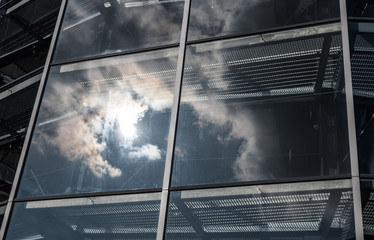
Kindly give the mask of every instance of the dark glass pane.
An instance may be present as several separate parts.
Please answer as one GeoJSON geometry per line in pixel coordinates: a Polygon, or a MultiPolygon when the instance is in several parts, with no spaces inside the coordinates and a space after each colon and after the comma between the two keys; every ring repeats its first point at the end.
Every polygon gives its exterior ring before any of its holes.
{"type": "Polygon", "coordinates": [[[365,239],[373,239],[374,235],[374,180],[361,180],[361,191],[363,218],[363,224],[365,236],[365,239]]]}
{"type": "Polygon", "coordinates": [[[215,239],[219,240],[230,239],[256,239],[268,240],[281,239],[285,240],[302,239],[354,239],[353,207],[351,185],[349,180],[337,181],[315,182],[257,186],[197,190],[177,192],[171,192],[170,197],[165,239],[215,239]]]}
{"type": "Polygon", "coordinates": [[[96,197],[29,202],[15,204],[7,234],[5,239],[24,239],[75,240],[134,239],[156,239],[161,193],[145,194],[116,196],[96,197]]]}
{"type": "Polygon", "coordinates": [[[0,228],[2,224],[2,223],[5,213],[7,206],[7,202],[2,202],[0,206],[0,228]]]}
{"type": "Polygon", "coordinates": [[[12,1],[8,4],[0,9],[0,86],[13,81],[43,66],[44,66],[48,51],[59,8],[62,0],[34,0],[32,1],[12,1]]]}
{"type": "Polygon", "coordinates": [[[370,174],[374,176],[374,120],[373,122],[374,114],[374,62],[374,23],[349,23],[350,31],[351,59],[352,76],[352,80],[355,108],[355,117],[357,140],[358,154],[361,174],[370,174]]]}
{"type": "Polygon", "coordinates": [[[3,87],[0,96],[0,167],[0,201],[6,201],[9,197],[18,164],[31,114],[33,108],[39,85],[42,72],[31,77],[18,80],[17,84],[13,83],[3,87]]]}
{"type": "Polygon", "coordinates": [[[340,24],[332,24],[277,33],[189,46],[187,50],[186,63],[183,80],[181,104],[179,113],[172,179],[172,186],[280,179],[285,178],[324,176],[333,176],[350,173],[345,102],[345,96],[342,92],[344,82],[343,73],[340,28],[340,24]]]}
{"type": "Polygon", "coordinates": [[[374,18],[374,2],[371,0],[347,0],[347,6],[348,16],[350,17],[369,18],[374,18]]]}
{"type": "Polygon", "coordinates": [[[59,61],[98,55],[146,48],[175,43],[179,43],[183,11],[184,0],[142,1],[137,2],[120,0],[116,1],[84,0],[70,0],[68,4],[56,49],[54,59],[54,61],[59,61]]]}
{"type": "Polygon", "coordinates": [[[173,97],[177,54],[177,48],[160,51],[65,65],[51,69],[27,159],[18,197],[42,196],[49,195],[150,188],[159,188],[162,184],[163,173],[169,127],[170,114],[173,97]]]}
{"type": "Polygon", "coordinates": [[[188,40],[194,40],[234,34],[243,34],[250,33],[299,24],[307,23],[324,20],[339,18],[339,0],[269,0],[265,1],[251,0],[192,0],[191,7],[191,12],[188,35],[188,40]]]}

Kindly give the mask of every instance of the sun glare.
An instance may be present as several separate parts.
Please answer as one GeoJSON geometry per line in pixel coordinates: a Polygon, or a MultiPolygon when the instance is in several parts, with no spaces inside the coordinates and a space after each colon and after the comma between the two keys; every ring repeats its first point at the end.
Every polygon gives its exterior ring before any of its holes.
{"type": "Polygon", "coordinates": [[[135,101],[130,101],[132,102],[126,102],[118,106],[114,109],[113,108],[115,119],[115,120],[119,125],[119,131],[126,141],[131,141],[137,138],[137,131],[136,126],[138,122],[144,115],[148,108],[144,105],[140,103],[135,101]]]}

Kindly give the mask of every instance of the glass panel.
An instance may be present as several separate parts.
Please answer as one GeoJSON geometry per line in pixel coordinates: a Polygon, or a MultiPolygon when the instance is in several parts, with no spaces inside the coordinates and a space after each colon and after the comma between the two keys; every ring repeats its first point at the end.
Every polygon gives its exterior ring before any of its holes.
{"type": "Polygon", "coordinates": [[[374,180],[361,180],[361,196],[362,200],[363,218],[363,222],[365,237],[365,239],[372,239],[374,235],[374,180]]]}
{"type": "Polygon", "coordinates": [[[54,61],[58,61],[119,52],[159,46],[168,44],[179,43],[181,26],[183,13],[184,0],[143,1],[113,0],[104,1],[94,0],[69,0],[55,52],[54,61]]]}
{"type": "Polygon", "coordinates": [[[16,80],[26,74],[31,72],[40,67],[44,66],[48,51],[59,8],[62,0],[34,0],[32,1],[13,1],[0,9],[0,86],[16,80]]]}
{"type": "Polygon", "coordinates": [[[174,158],[172,181],[173,186],[249,181],[318,176],[333,176],[350,173],[345,102],[345,96],[342,92],[344,81],[342,71],[342,58],[340,28],[339,24],[327,25],[238,39],[189,46],[187,52],[174,158]]]}
{"type": "Polygon", "coordinates": [[[12,84],[7,87],[3,87],[0,96],[0,158],[0,202],[8,200],[17,168],[19,159],[23,146],[24,140],[37,93],[42,72],[31,77],[22,79],[18,81],[18,84],[12,84]]]}
{"type": "Polygon", "coordinates": [[[3,202],[1,202],[0,205],[0,228],[2,224],[2,223],[5,213],[7,205],[7,201],[3,202]]]}
{"type": "Polygon", "coordinates": [[[370,0],[347,0],[347,6],[348,16],[350,17],[369,18],[374,18],[374,3],[370,0]]]}
{"type": "Polygon", "coordinates": [[[301,24],[330,19],[339,18],[339,0],[269,0],[265,1],[251,0],[192,0],[191,5],[191,13],[189,25],[188,40],[194,40],[234,34],[245,34],[298,24],[301,24]]]}
{"type": "Polygon", "coordinates": [[[357,138],[358,154],[361,174],[370,174],[374,176],[374,149],[373,145],[374,139],[374,87],[374,30],[373,32],[374,23],[349,23],[350,31],[351,58],[352,78],[355,108],[355,118],[357,138]]]}
{"type": "Polygon", "coordinates": [[[349,180],[338,181],[316,182],[255,186],[228,188],[185,191],[171,193],[167,220],[166,239],[248,239],[290,240],[297,239],[354,239],[353,207],[351,185],[349,180]]]}
{"type": "Polygon", "coordinates": [[[146,188],[159,188],[162,184],[163,173],[169,127],[170,115],[173,97],[178,48],[152,52],[66,65],[51,68],[49,77],[27,159],[18,197],[25,197],[88,192],[110,191],[146,188]]]}
{"type": "Polygon", "coordinates": [[[116,196],[79,198],[19,203],[15,204],[7,234],[5,239],[54,239],[79,240],[88,239],[92,240],[117,239],[156,239],[161,193],[151,193],[149,194],[144,194],[116,196]]]}

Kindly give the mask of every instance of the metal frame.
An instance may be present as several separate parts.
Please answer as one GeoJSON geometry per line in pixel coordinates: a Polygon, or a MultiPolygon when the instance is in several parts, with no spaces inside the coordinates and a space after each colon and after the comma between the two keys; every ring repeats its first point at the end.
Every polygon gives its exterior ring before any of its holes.
{"type": "Polygon", "coordinates": [[[125,55],[132,54],[147,52],[171,48],[175,48],[179,46],[179,43],[173,43],[175,44],[170,44],[152,47],[147,48],[143,48],[139,50],[132,50],[120,52],[105,54],[94,56],[90,56],[82,58],[76,58],[65,60],[53,62],[51,62],[50,66],[58,66],[66,64],[78,63],[81,62],[94,60],[107,58],[112,57],[121,56],[125,55]]]}
{"type": "Polygon", "coordinates": [[[14,200],[17,191],[24,165],[29,144],[32,136],[33,130],[36,120],[37,115],[44,90],[44,88],[49,69],[49,65],[51,61],[57,39],[58,33],[61,25],[67,0],[62,0],[60,9],[55,28],[51,42],[46,61],[43,73],[41,78],[40,85],[36,98],[31,116],[26,135],[22,150],[18,164],[12,188],[9,198],[7,207],[4,216],[0,231],[0,238],[3,239],[5,238],[6,230],[8,226],[10,214],[13,208],[14,200]]]}
{"type": "Polygon", "coordinates": [[[200,43],[204,43],[221,40],[232,39],[250,36],[255,35],[259,35],[277,32],[283,31],[296,30],[301,28],[305,28],[322,25],[330,24],[340,22],[340,18],[329,18],[331,19],[303,23],[299,24],[287,25],[283,27],[268,28],[263,30],[244,33],[235,34],[231,34],[214,37],[211,37],[194,40],[188,40],[187,43],[188,45],[200,43]]]}
{"type": "Polygon", "coordinates": [[[185,0],[183,16],[180,40],[176,73],[176,80],[174,90],[173,104],[172,109],[169,130],[167,150],[165,163],[163,183],[163,187],[159,217],[157,236],[156,240],[161,240],[164,238],[169,196],[169,192],[172,169],[173,156],[176,134],[179,106],[182,85],[182,81],[184,69],[184,65],[188,26],[191,0],[185,0]]]}
{"type": "Polygon", "coordinates": [[[348,21],[347,13],[346,0],[340,0],[341,27],[342,31],[343,62],[344,68],[345,86],[348,129],[351,170],[352,189],[353,195],[354,220],[355,224],[355,229],[356,239],[364,239],[363,225],[362,212],[361,200],[360,181],[359,171],[358,156],[356,138],[356,134],[354,114],[353,92],[352,83],[351,63],[350,54],[349,36],[348,21]]]}
{"type": "Polygon", "coordinates": [[[160,188],[155,188],[151,189],[147,189],[131,190],[121,191],[101,192],[86,193],[76,194],[59,195],[51,196],[34,197],[26,198],[17,198],[12,201],[14,202],[18,202],[37,201],[52,200],[67,199],[71,199],[87,197],[97,197],[114,196],[121,195],[138,194],[153,193],[160,192],[163,190],[160,188]]]}

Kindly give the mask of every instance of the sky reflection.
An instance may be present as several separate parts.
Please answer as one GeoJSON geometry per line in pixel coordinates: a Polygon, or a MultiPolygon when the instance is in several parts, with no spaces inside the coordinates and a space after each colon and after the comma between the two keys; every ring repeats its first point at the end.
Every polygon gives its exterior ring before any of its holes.
{"type": "Polygon", "coordinates": [[[186,64],[184,74],[172,178],[172,185],[177,186],[220,183],[225,182],[255,181],[293,178],[297,177],[335,175],[349,173],[346,119],[344,96],[337,88],[340,76],[330,69],[340,69],[338,60],[341,55],[341,41],[337,26],[332,24],[293,31],[288,34],[284,32],[274,33],[271,37],[266,35],[257,38],[253,36],[188,46],[186,54],[186,64]],[[325,71],[323,76],[319,76],[321,58],[319,54],[328,39],[332,39],[326,56],[329,69],[325,71]],[[321,84],[324,92],[317,92],[315,84],[321,84]],[[320,33],[335,36],[324,38],[320,33]]]}
{"type": "MultiPolygon", "coordinates": [[[[57,167],[49,159],[58,157],[55,161],[66,164],[81,162],[94,177],[106,179],[103,187],[109,189],[121,187],[128,181],[132,181],[135,188],[147,185],[161,184],[162,179],[163,165],[158,164],[163,162],[165,157],[170,116],[174,90],[176,54],[174,50],[162,50],[152,56],[145,54],[93,61],[52,68],[41,107],[36,130],[32,140],[31,153],[27,163],[37,172],[36,177],[43,179],[55,171],[57,167]],[[145,162],[153,162],[157,163],[149,176],[152,182],[142,178],[143,171],[149,171],[144,168],[145,162]]],[[[74,174],[81,175],[77,169],[73,169],[72,178],[74,174]]],[[[65,183],[69,180],[58,180],[65,183]]],[[[79,183],[68,183],[74,186],[79,183]]],[[[93,183],[87,183],[88,188],[93,183]]]]}

